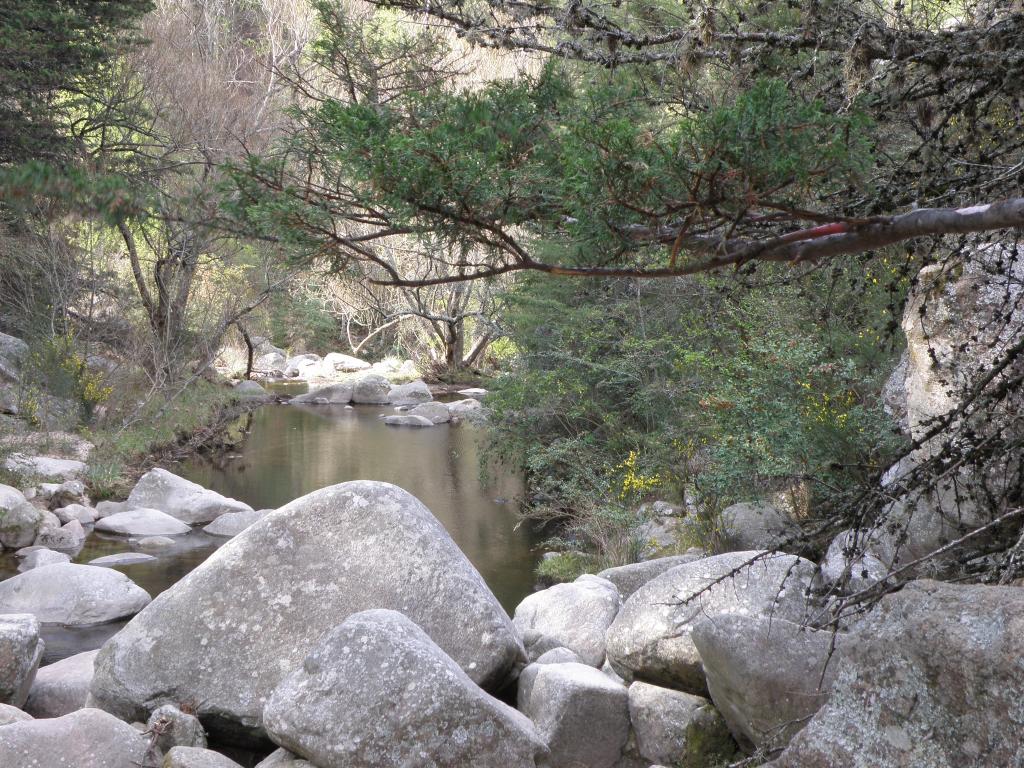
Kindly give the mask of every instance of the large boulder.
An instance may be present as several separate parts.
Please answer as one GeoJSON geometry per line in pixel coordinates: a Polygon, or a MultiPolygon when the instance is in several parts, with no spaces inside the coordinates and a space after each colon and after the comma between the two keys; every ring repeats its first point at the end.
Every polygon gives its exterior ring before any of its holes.
{"type": "Polygon", "coordinates": [[[80,478],[88,471],[88,467],[84,462],[73,459],[65,459],[46,456],[32,456],[20,453],[14,453],[9,456],[2,465],[4,469],[16,475],[59,483],[80,478]]]}
{"type": "Polygon", "coordinates": [[[390,391],[390,402],[395,405],[399,406],[406,405],[415,405],[426,402],[432,401],[433,397],[428,385],[421,380],[393,386],[390,391]]]}
{"type": "Polygon", "coordinates": [[[282,748],[277,750],[272,753],[264,760],[257,764],[256,768],[316,768],[312,764],[305,760],[282,748]]]}
{"type": "Polygon", "coordinates": [[[107,568],[69,563],[61,563],[34,569],[0,582],[0,613],[32,613],[40,622],[78,626],[104,623],[136,614],[151,601],[150,595],[122,573],[107,568]]]}
{"type": "Polygon", "coordinates": [[[0,484],[0,548],[17,549],[32,545],[43,521],[43,512],[28,502],[19,490],[10,486],[0,484]]]}
{"type": "Polygon", "coordinates": [[[255,381],[249,380],[242,380],[234,385],[233,390],[236,395],[247,398],[262,398],[269,397],[269,393],[262,385],[255,381]]]}
{"type": "Polygon", "coordinates": [[[374,374],[368,374],[361,377],[354,382],[352,397],[352,402],[359,404],[387,404],[391,402],[390,394],[392,387],[390,381],[382,376],[374,374]]]}
{"type": "Polygon", "coordinates": [[[27,720],[0,727],[0,766],[51,768],[135,768],[152,764],[157,756],[150,752],[147,738],[131,726],[106,713],[96,709],[82,709],[59,718],[27,720]]]}
{"type": "Polygon", "coordinates": [[[57,508],[53,511],[63,525],[75,519],[83,525],[90,525],[94,523],[98,517],[97,509],[77,503],[73,503],[68,505],[57,508]]]}
{"type": "Polygon", "coordinates": [[[318,375],[321,369],[321,359],[319,355],[309,353],[292,356],[287,361],[284,368],[284,375],[289,378],[311,379],[318,375]]]}
{"type": "Polygon", "coordinates": [[[551,752],[550,761],[551,768],[574,768],[581,765],[590,768],[612,768],[620,759],[629,735],[629,718],[628,695],[626,688],[592,667],[576,663],[532,664],[525,669],[519,683],[518,708],[532,720],[551,752]]]}
{"type": "Polygon", "coordinates": [[[627,600],[607,632],[606,649],[611,665],[625,680],[638,679],[704,696],[707,691],[701,659],[691,637],[695,620],[707,614],[736,614],[778,617],[800,622],[808,608],[806,595],[815,571],[813,564],[796,556],[756,551],[723,554],[676,566],[646,584],[627,600]]]}
{"type": "Polygon", "coordinates": [[[327,487],[289,503],[227,543],[179,583],[165,592],[105,645],[98,658],[92,693],[104,708],[126,719],[142,719],[155,707],[165,702],[196,701],[206,728],[243,741],[262,735],[260,721],[264,702],[284,676],[299,666],[322,634],[358,611],[383,607],[402,611],[424,629],[478,684],[489,687],[501,685],[524,653],[511,622],[480,576],[426,507],[404,490],[386,483],[358,481],[327,487]]]}
{"type": "Polygon", "coordinates": [[[71,504],[88,505],[89,500],[84,483],[80,480],[69,480],[62,483],[44,483],[39,487],[36,501],[44,501],[49,509],[54,510],[71,504]]]}
{"type": "Polygon", "coordinates": [[[147,508],[159,510],[189,525],[209,523],[225,512],[252,511],[250,506],[234,499],[228,498],[160,468],[156,468],[146,473],[138,482],[129,495],[128,503],[131,508],[147,508]]]}
{"type": "Polygon", "coordinates": [[[399,426],[419,428],[430,427],[436,426],[430,419],[424,417],[405,414],[398,415],[388,415],[383,418],[383,422],[390,426],[399,426]]]}
{"type": "Polygon", "coordinates": [[[145,537],[161,535],[165,536],[185,534],[191,530],[190,526],[175,517],[155,509],[143,508],[137,508],[129,511],[119,512],[98,520],[95,525],[96,530],[120,535],[145,537]]]}
{"type": "Polygon", "coordinates": [[[71,556],[64,552],[57,552],[44,547],[34,548],[22,557],[18,569],[19,573],[48,565],[70,562],[71,556]]]}
{"type": "Polygon", "coordinates": [[[28,345],[20,339],[0,332],[0,382],[6,381],[16,384],[20,379],[21,366],[28,354],[28,345]]]}
{"type": "Polygon", "coordinates": [[[547,751],[524,715],[485,694],[415,623],[396,611],[374,610],[357,613],[321,638],[295,672],[285,677],[272,693],[264,711],[265,728],[274,741],[322,768],[400,768],[417,765],[444,768],[532,768],[547,751]]]}
{"type": "Polygon", "coordinates": [[[85,707],[94,670],[94,660],[99,650],[93,650],[71,656],[39,669],[32,684],[24,707],[25,711],[35,717],[48,718],[60,717],[85,707]]]}
{"type": "Polygon", "coordinates": [[[746,551],[758,549],[771,550],[783,549],[792,543],[798,533],[798,529],[790,517],[774,505],[764,501],[733,504],[720,512],[720,534],[722,551],[746,551]]]}
{"type": "Polygon", "coordinates": [[[290,402],[300,404],[349,404],[352,400],[354,386],[350,381],[319,388],[292,398],[290,402]]]}
{"type": "Polygon", "coordinates": [[[263,510],[259,511],[245,511],[225,513],[203,528],[204,532],[212,535],[230,537],[235,536],[255,523],[271,510],[263,510]]]}
{"type": "Polygon", "coordinates": [[[416,405],[408,414],[412,416],[425,418],[436,424],[448,423],[451,419],[451,414],[446,404],[434,401],[428,401],[416,405]]]}
{"type": "Polygon", "coordinates": [[[1019,766],[1024,758],[1024,626],[1024,591],[1018,587],[968,586],[919,580],[883,598],[845,646],[828,700],[773,765],[773,768],[900,766],[919,768],[951,768],[955,766],[1019,766]]]}
{"type": "Polygon", "coordinates": [[[82,524],[77,520],[73,520],[60,527],[42,527],[33,544],[55,550],[70,551],[76,552],[81,549],[87,534],[82,524]]]}
{"type": "Polygon", "coordinates": [[[521,634],[532,629],[577,654],[582,662],[591,666],[600,667],[605,659],[605,634],[620,608],[619,594],[614,584],[606,579],[591,575],[584,575],[571,583],[558,584],[527,596],[515,610],[514,623],[521,634]]]}
{"type": "Polygon", "coordinates": [[[36,617],[26,614],[0,615],[0,703],[20,708],[24,705],[43,654],[44,644],[40,637],[40,626],[36,617]]]}
{"type": "Polygon", "coordinates": [[[351,373],[366,370],[370,368],[371,364],[358,358],[340,353],[329,353],[323,357],[321,365],[322,371],[325,376],[331,376],[341,373],[351,373]]]}
{"type": "Polygon", "coordinates": [[[689,768],[701,768],[726,764],[736,751],[736,745],[722,716],[706,698],[635,681],[629,688],[629,714],[635,738],[635,750],[646,764],[654,763],[689,768]]]}
{"type": "Polygon", "coordinates": [[[694,550],[685,554],[665,557],[610,568],[600,571],[597,575],[610,581],[616,586],[623,600],[627,599],[641,587],[666,571],[677,566],[697,560],[703,557],[704,553],[699,550],[694,550]]]}
{"type": "Polygon", "coordinates": [[[871,536],[851,530],[847,530],[840,533],[833,539],[821,564],[819,576],[823,587],[835,594],[852,594],[868,588],[887,577],[889,569],[871,550],[873,544],[871,536]]]}
{"type": "Polygon", "coordinates": [[[784,747],[822,705],[832,685],[839,662],[837,654],[845,644],[845,637],[832,632],[812,629],[780,618],[733,615],[712,615],[698,623],[693,632],[693,640],[700,654],[712,700],[725,718],[738,742],[748,750],[761,749],[768,755],[784,747]]]}

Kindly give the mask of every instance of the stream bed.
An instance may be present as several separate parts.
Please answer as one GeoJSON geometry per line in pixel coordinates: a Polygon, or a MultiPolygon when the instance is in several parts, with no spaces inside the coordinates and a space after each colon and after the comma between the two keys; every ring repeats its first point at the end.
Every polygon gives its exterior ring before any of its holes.
{"type": "MultiPolygon", "coordinates": [[[[277,508],[300,496],[329,485],[355,479],[386,481],[400,486],[419,498],[439,519],[509,613],[533,589],[537,536],[528,525],[517,525],[516,504],[523,491],[521,477],[496,466],[481,474],[480,456],[483,434],[469,423],[421,428],[387,427],[378,417],[395,411],[389,406],[270,405],[264,406],[247,415],[239,425],[246,435],[235,452],[212,459],[200,457],[167,468],[175,473],[259,509],[277,508]]],[[[228,540],[197,530],[176,538],[175,547],[158,553],[156,561],[116,567],[155,597],[178,581],[228,540]]],[[[100,646],[126,622],[81,628],[45,627],[45,664],[100,646]]],[[[73,562],[84,563],[105,555],[133,550],[126,538],[92,532],[73,562]]],[[[12,552],[0,556],[0,580],[16,574],[17,562],[12,552]]]]}

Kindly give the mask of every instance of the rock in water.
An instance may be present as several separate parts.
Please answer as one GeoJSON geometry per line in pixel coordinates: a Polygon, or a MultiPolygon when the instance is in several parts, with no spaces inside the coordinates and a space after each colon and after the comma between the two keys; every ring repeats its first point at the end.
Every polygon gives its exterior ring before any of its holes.
{"type": "Polygon", "coordinates": [[[182,581],[164,593],[104,646],[97,660],[92,694],[103,708],[127,720],[144,719],[154,707],[167,702],[198,701],[198,715],[210,732],[244,742],[262,736],[260,721],[264,702],[283,677],[299,666],[322,634],[358,611],[383,607],[401,611],[414,621],[479,684],[485,687],[500,686],[524,653],[511,622],[483,580],[428,509],[406,491],[386,483],[358,481],[328,487],[291,502],[228,542],[182,581]]]}
{"type": "Polygon", "coordinates": [[[415,405],[426,402],[432,401],[433,397],[429,387],[421,380],[417,380],[406,384],[394,385],[390,391],[390,402],[395,405],[415,405]]]}
{"type": "Polygon", "coordinates": [[[128,502],[131,508],[149,508],[161,511],[189,525],[211,522],[225,512],[252,511],[248,505],[215,492],[160,468],[156,468],[146,473],[138,482],[129,495],[128,502]]]}
{"type": "Polygon", "coordinates": [[[405,415],[390,415],[383,418],[384,423],[391,426],[403,426],[420,428],[435,426],[434,422],[427,418],[421,416],[405,415]]]}
{"type": "Polygon", "coordinates": [[[845,645],[828,700],[772,766],[776,768],[857,768],[864,766],[923,768],[955,768],[973,766],[1016,766],[1024,764],[1024,627],[1024,591],[1020,587],[966,586],[918,580],[883,598],[845,645]]]}
{"type": "Polygon", "coordinates": [[[94,660],[99,650],[94,650],[71,656],[39,669],[33,682],[25,706],[25,711],[35,717],[44,718],[55,718],[76,711],[85,707],[94,670],[94,660]]]}
{"type": "Polygon", "coordinates": [[[703,668],[691,635],[695,621],[708,614],[739,614],[774,616],[800,622],[808,607],[805,595],[815,571],[815,565],[796,556],[749,551],[718,555],[672,568],[643,586],[626,601],[607,633],[606,648],[611,667],[626,679],[635,678],[701,695],[707,692],[703,668]]]}
{"type": "Polygon", "coordinates": [[[350,382],[345,382],[324,387],[293,397],[290,402],[294,403],[331,404],[348,404],[352,399],[354,385],[350,382]]]}
{"type": "Polygon", "coordinates": [[[84,709],[59,718],[21,721],[0,727],[0,766],[18,768],[134,768],[152,764],[152,760],[147,762],[148,743],[145,737],[129,725],[102,711],[95,709],[84,709]]]}
{"type": "Polygon", "coordinates": [[[233,512],[225,513],[202,529],[211,535],[232,537],[237,535],[261,519],[269,510],[233,512]]]}
{"type": "Polygon", "coordinates": [[[465,768],[533,768],[547,751],[529,721],[521,714],[487,695],[415,624],[397,611],[374,610],[357,613],[323,636],[299,668],[284,679],[269,698],[264,714],[266,729],[274,741],[322,768],[465,768]]]}
{"type": "Polygon", "coordinates": [[[96,566],[61,563],[34,569],[0,582],[0,613],[32,613],[40,622],[80,626],[108,622],[138,613],[151,601],[149,594],[120,572],[96,566]]]}
{"type": "Polygon", "coordinates": [[[44,649],[44,644],[40,637],[39,621],[33,616],[26,614],[0,615],[0,703],[20,708],[24,705],[38,668],[44,649]]]}
{"type": "Polygon", "coordinates": [[[97,521],[95,530],[122,535],[135,536],[181,535],[187,533],[191,530],[189,526],[173,516],[155,509],[139,508],[110,515],[97,521]]]}
{"type": "Polygon", "coordinates": [[[605,659],[605,634],[620,608],[619,592],[613,584],[605,579],[587,574],[580,577],[573,583],[559,584],[527,596],[515,610],[514,623],[521,633],[531,630],[537,631],[578,655],[581,662],[599,668],[605,659]]]}
{"type": "Polygon", "coordinates": [[[356,380],[353,389],[352,402],[359,404],[387,404],[391,402],[390,394],[392,386],[389,380],[382,376],[374,374],[367,374],[356,380]]]}

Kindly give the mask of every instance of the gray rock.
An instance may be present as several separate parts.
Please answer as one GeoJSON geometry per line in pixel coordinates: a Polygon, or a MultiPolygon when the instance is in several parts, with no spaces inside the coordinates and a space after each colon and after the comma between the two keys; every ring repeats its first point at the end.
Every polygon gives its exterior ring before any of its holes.
{"type": "Polygon", "coordinates": [[[106,568],[68,563],[62,563],[35,569],[0,582],[0,613],[32,613],[42,622],[77,626],[103,623],[133,615],[150,603],[150,595],[121,573],[106,568]]]}
{"type": "Polygon", "coordinates": [[[484,397],[488,394],[488,390],[481,388],[468,388],[457,391],[457,393],[467,398],[478,399],[478,400],[484,397]]]}
{"type": "Polygon", "coordinates": [[[322,359],[322,368],[324,372],[335,373],[348,373],[362,371],[370,368],[371,364],[355,357],[339,353],[329,353],[322,359]]]}
{"type": "Polygon", "coordinates": [[[268,700],[264,714],[265,726],[274,741],[322,768],[401,768],[418,765],[440,768],[502,768],[533,767],[547,752],[530,723],[519,713],[484,693],[422,630],[397,611],[373,610],[355,614],[321,638],[299,669],[283,679],[268,700]]]}
{"type": "Polygon", "coordinates": [[[234,537],[258,521],[266,514],[267,510],[262,511],[246,511],[225,513],[203,528],[206,533],[218,536],[234,537]]]}
{"type": "Polygon", "coordinates": [[[174,546],[176,542],[172,539],[165,536],[149,536],[141,538],[134,542],[138,548],[147,551],[162,551],[174,546]]]}
{"type": "Polygon", "coordinates": [[[191,530],[189,526],[177,518],[153,508],[137,508],[132,510],[112,514],[97,521],[95,530],[127,536],[161,536],[186,534],[191,530]]]}
{"type": "Polygon", "coordinates": [[[163,469],[157,468],[146,473],[139,481],[129,495],[128,502],[133,508],[147,508],[159,510],[189,525],[211,522],[220,515],[228,512],[251,511],[251,507],[239,501],[225,497],[220,494],[177,476],[163,469]]]}
{"type": "Polygon", "coordinates": [[[0,548],[15,549],[31,545],[34,541],[43,520],[43,513],[25,499],[24,495],[18,490],[10,486],[0,484],[0,548]]]}
{"type": "Polygon", "coordinates": [[[384,423],[391,426],[421,427],[432,427],[436,425],[431,420],[421,416],[405,415],[390,415],[383,418],[384,423]]]}
{"type": "Polygon", "coordinates": [[[119,566],[136,564],[155,561],[157,558],[148,554],[133,552],[126,552],[103,556],[92,560],[87,564],[101,566],[119,566]]]}
{"type": "Polygon", "coordinates": [[[534,662],[540,664],[571,663],[582,663],[577,654],[565,647],[558,647],[547,651],[540,655],[534,662]]]}
{"type": "Polygon", "coordinates": [[[83,709],[59,718],[31,720],[11,724],[0,728],[0,765],[13,767],[64,768],[138,768],[147,764],[148,743],[145,737],[129,725],[98,709],[83,709]]]}
{"type": "Polygon", "coordinates": [[[79,480],[71,480],[61,483],[45,483],[40,486],[40,498],[47,503],[48,508],[52,510],[72,504],[87,506],[90,501],[83,482],[79,480]]]}
{"type": "Polygon", "coordinates": [[[28,553],[22,558],[18,568],[18,572],[24,572],[32,569],[54,564],[70,562],[71,556],[64,552],[58,552],[42,547],[28,553]]]}
{"type": "Polygon", "coordinates": [[[605,634],[620,609],[619,593],[614,584],[606,579],[587,574],[578,578],[575,582],[555,585],[547,589],[528,595],[515,610],[514,623],[519,631],[535,630],[576,653],[584,664],[599,668],[605,659],[605,634]]]}
{"type": "Polygon", "coordinates": [[[287,361],[284,368],[284,375],[289,378],[311,379],[320,373],[321,365],[321,356],[309,353],[292,356],[287,361]]]}
{"type": "Polygon", "coordinates": [[[837,651],[843,647],[845,638],[828,631],[814,630],[780,618],[731,615],[713,615],[699,621],[693,632],[693,640],[700,654],[712,699],[739,743],[747,750],[759,748],[769,754],[784,747],[822,705],[835,677],[839,657],[832,654],[833,644],[837,651]]]}
{"type": "Polygon", "coordinates": [[[610,581],[616,586],[623,601],[628,598],[642,586],[671,568],[700,559],[704,554],[698,550],[687,554],[659,558],[621,566],[613,567],[600,572],[597,575],[610,581]]]}
{"type": "Polygon", "coordinates": [[[415,405],[431,401],[434,399],[428,386],[422,380],[418,380],[404,384],[391,386],[390,395],[390,402],[395,405],[415,405]]]}
{"type": "Polygon", "coordinates": [[[76,520],[83,525],[90,525],[96,522],[98,514],[95,508],[76,503],[57,508],[54,513],[63,525],[74,520],[76,520]]]}
{"type": "Polygon", "coordinates": [[[208,749],[184,746],[174,746],[165,756],[161,768],[242,768],[239,764],[219,753],[208,749]]]}
{"type": "Polygon", "coordinates": [[[115,501],[101,501],[96,504],[97,519],[103,518],[120,512],[129,511],[133,507],[126,501],[117,502],[115,501]]]}
{"type": "Polygon", "coordinates": [[[667,765],[693,767],[723,765],[736,753],[736,745],[722,716],[707,699],[689,694],[635,681],[629,688],[629,705],[630,719],[635,735],[637,752],[646,763],[663,763],[667,765]]]}
{"type": "Polygon", "coordinates": [[[478,400],[473,398],[468,398],[462,400],[450,402],[445,404],[448,409],[451,416],[464,417],[479,413],[483,411],[482,403],[478,400]]]}
{"type": "Polygon", "coordinates": [[[33,719],[31,715],[17,708],[7,704],[0,703],[0,726],[7,725],[16,722],[21,722],[33,719]]]}
{"type": "Polygon", "coordinates": [[[10,455],[1,466],[8,471],[20,476],[60,482],[77,479],[85,475],[88,469],[87,465],[82,461],[44,456],[30,456],[19,453],[10,455]]]}
{"type": "Polygon", "coordinates": [[[85,707],[94,670],[93,666],[98,650],[93,650],[71,656],[39,669],[29,692],[25,707],[26,711],[35,717],[44,718],[60,717],[85,707]]]}
{"type": "Polygon", "coordinates": [[[77,552],[82,546],[86,538],[86,531],[80,522],[76,519],[69,522],[57,528],[43,528],[38,534],[34,543],[51,549],[77,552]]]}
{"type": "Polygon", "coordinates": [[[292,398],[291,403],[322,404],[347,404],[352,401],[354,386],[350,381],[326,386],[292,398]]]}
{"type": "Polygon", "coordinates": [[[390,394],[391,384],[385,377],[374,374],[369,374],[361,377],[355,381],[353,389],[352,402],[359,404],[387,404],[391,402],[390,394]]]}
{"type": "Polygon", "coordinates": [[[857,535],[852,529],[840,533],[833,540],[820,566],[820,578],[824,587],[838,594],[851,594],[867,588],[886,577],[889,569],[871,551],[871,547],[878,545],[863,534],[857,535]]]}
{"type": "Polygon", "coordinates": [[[205,749],[207,742],[205,731],[199,721],[195,716],[181,711],[176,705],[166,704],[155,709],[148,719],[146,730],[155,735],[156,746],[165,753],[176,747],[193,747],[205,749]]]}
{"type": "Polygon", "coordinates": [[[7,704],[21,708],[24,704],[37,671],[44,649],[44,644],[40,637],[40,628],[38,620],[32,615],[15,613],[10,615],[0,615],[0,703],[7,704]]]}
{"type": "Polygon", "coordinates": [[[279,372],[283,376],[284,370],[287,366],[287,359],[286,355],[280,352],[272,351],[253,358],[254,370],[263,375],[279,372]]]}
{"type": "Polygon", "coordinates": [[[594,668],[583,664],[568,663],[564,664],[532,664],[525,669],[521,678],[518,696],[518,708],[531,719],[551,751],[550,764],[552,768],[574,768],[581,765],[590,768],[611,768],[619,759],[628,739],[630,726],[627,690],[594,668]]]}
{"type": "Polygon", "coordinates": [[[1018,587],[958,585],[918,580],[883,598],[844,648],[828,700],[772,766],[776,768],[809,768],[813,766],[904,766],[916,768],[952,768],[962,766],[1018,766],[1024,756],[1024,696],[1024,591],[1018,587]]]}
{"type": "Polygon", "coordinates": [[[316,768],[312,764],[305,760],[282,748],[277,750],[269,755],[266,759],[257,764],[256,768],[316,768]]]}
{"type": "Polygon", "coordinates": [[[627,600],[607,633],[606,648],[612,667],[627,680],[639,679],[701,695],[707,692],[701,660],[691,637],[694,620],[705,615],[731,613],[759,616],[770,615],[800,622],[808,608],[805,595],[815,571],[813,563],[794,556],[751,551],[718,555],[672,568],[642,587],[627,600]]]}
{"type": "Polygon", "coordinates": [[[451,419],[451,414],[447,406],[443,403],[432,401],[418,404],[410,411],[410,415],[420,417],[426,418],[435,424],[448,423],[451,419]]]}
{"type": "Polygon", "coordinates": [[[722,551],[777,550],[790,546],[798,530],[791,518],[772,504],[763,501],[734,504],[724,509],[720,514],[722,551]]]}
{"type": "Polygon", "coordinates": [[[22,340],[6,334],[0,333],[0,381],[8,381],[14,383],[20,382],[21,366],[28,354],[28,345],[22,340]]]}
{"type": "Polygon", "coordinates": [[[296,668],[323,633],[356,612],[381,606],[401,610],[422,627],[479,685],[500,686],[524,653],[511,622],[482,579],[429,510],[404,490],[385,483],[358,481],[328,487],[289,503],[227,543],[183,580],[165,592],[105,645],[98,659],[93,694],[104,708],[126,719],[138,719],[162,702],[199,701],[199,717],[210,731],[229,732],[236,739],[259,737],[263,703],[284,676],[296,668]]]}
{"type": "Polygon", "coordinates": [[[243,380],[234,385],[233,390],[236,394],[242,397],[269,397],[269,393],[262,385],[255,381],[249,380],[243,380]]]}

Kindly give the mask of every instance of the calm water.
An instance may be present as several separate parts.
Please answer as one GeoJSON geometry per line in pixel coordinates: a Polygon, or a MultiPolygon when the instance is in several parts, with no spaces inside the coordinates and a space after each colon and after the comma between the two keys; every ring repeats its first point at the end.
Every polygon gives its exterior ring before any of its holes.
{"type": "MultiPolygon", "coordinates": [[[[247,416],[239,426],[246,434],[236,453],[215,461],[197,459],[169,469],[204,486],[247,503],[256,509],[275,508],[321,487],[349,480],[366,479],[395,483],[415,495],[434,513],[478,570],[509,613],[532,590],[537,536],[525,525],[516,527],[515,502],[523,490],[519,476],[494,468],[482,479],[480,469],[480,432],[469,424],[418,429],[385,426],[378,416],[394,412],[392,407],[268,405],[247,416]]],[[[198,530],[177,539],[173,549],[155,553],[157,561],[116,567],[155,597],[200,564],[227,539],[209,536],[198,530]]],[[[78,629],[47,627],[44,664],[102,645],[125,622],[78,629]]],[[[97,557],[133,550],[127,539],[93,532],[72,562],[85,563],[97,557]]],[[[0,556],[0,580],[15,574],[17,563],[12,553],[0,556]]]]}

